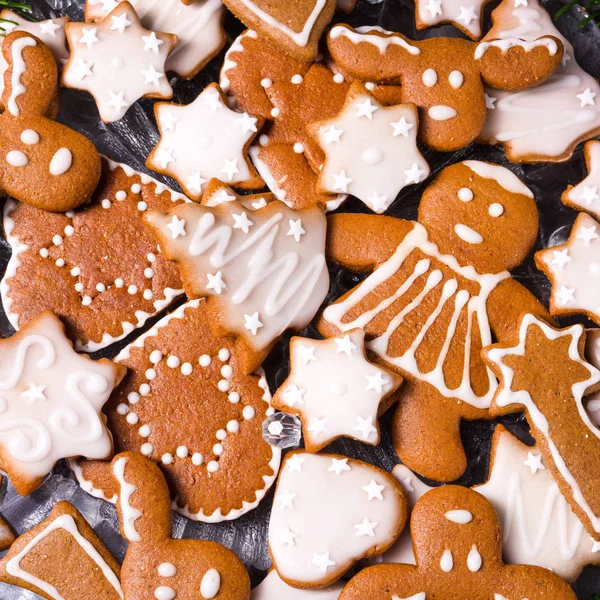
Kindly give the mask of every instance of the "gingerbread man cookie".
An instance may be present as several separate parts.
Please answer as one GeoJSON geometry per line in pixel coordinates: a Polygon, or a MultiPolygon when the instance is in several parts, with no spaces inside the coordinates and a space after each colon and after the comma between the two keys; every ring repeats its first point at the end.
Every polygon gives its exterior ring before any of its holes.
{"type": "MultiPolygon", "coordinates": [[[[205,301],[195,300],[184,304],[123,350],[115,360],[128,368],[128,375],[105,407],[109,427],[113,435],[116,452],[129,451],[142,453],[161,465],[175,499],[173,508],[190,519],[211,522],[235,519],[256,507],[273,484],[279,467],[280,450],[269,446],[261,437],[262,421],[273,412],[269,405],[270,396],[264,378],[258,375],[245,375],[241,372],[239,357],[234,348],[225,340],[216,339],[210,332],[210,314],[205,301]]],[[[70,463],[82,487],[94,495],[113,502],[118,491],[112,480],[107,462],[78,461],[70,463]]]]}
{"type": "Polygon", "coordinates": [[[588,170],[588,175],[585,179],[575,186],[569,186],[562,195],[561,199],[564,204],[578,210],[586,211],[592,215],[597,219],[600,219],[600,141],[590,141],[585,144],[584,149],[585,160],[588,170]]]}
{"type": "Polygon", "coordinates": [[[0,116],[0,152],[3,158],[0,167],[0,189],[15,198],[44,210],[60,212],[74,208],[86,201],[95,189],[100,177],[101,168],[99,155],[94,146],[87,138],[67,127],[49,119],[47,115],[57,92],[57,66],[51,50],[36,37],[24,31],[16,31],[7,35],[2,45],[2,52],[8,68],[4,75],[5,85],[2,98],[6,109],[0,116]]]}
{"type": "Polygon", "coordinates": [[[194,598],[228,600],[248,600],[250,591],[250,581],[244,565],[232,551],[213,541],[182,539],[173,539],[171,533],[172,525],[169,491],[165,480],[158,467],[150,460],[135,452],[125,452],[115,456],[110,466],[113,479],[119,490],[119,500],[117,504],[122,535],[130,543],[121,569],[121,579],[125,598],[155,598],[159,600],[172,600],[176,598],[194,598]]]}
{"type": "Polygon", "coordinates": [[[328,49],[337,65],[351,76],[367,82],[394,84],[402,84],[401,92],[402,102],[413,102],[420,110],[421,125],[419,131],[420,140],[435,150],[450,151],[461,149],[477,138],[483,128],[486,116],[486,107],[483,83],[497,89],[519,91],[534,87],[550,77],[560,64],[563,53],[563,46],[560,40],[549,35],[530,42],[515,39],[477,43],[455,38],[434,38],[421,41],[409,40],[398,33],[388,33],[373,29],[360,33],[345,25],[336,25],[327,36],[328,49]]]}
{"type": "Polygon", "coordinates": [[[243,371],[249,374],[262,364],[279,336],[289,327],[300,331],[310,323],[328,292],[329,278],[324,254],[326,226],[326,218],[318,207],[295,212],[280,202],[273,202],[256,210],[249,210],[237,201],[229,201],[212,208],[192,203],[173,207],[167,214],[151,210],[145,215],[146,222],[157,238],[164,256],[178,263],[187,295],[191,298],[207,297],[213,329],[217,335],[232,337],[239,352],[243,371]]]}
{"type": "Polygon", "coordinates": [[[491,346],[483,351],[484,359],[502,381],[495,394],[491,408],[492,415],[501,415],[524,410],[534,438],[542,455],[544,463],[555,478],[560,490],[594,539],[600,540],[600,503],[597,493],[600,475],[590,458],[600,454],[600,431],[591,420],[584,406],[583,395],[600,390],[600,371],[583,359],[585,343],[585,330],[580,324],[561,330],[554,328],[529,313],[521,319],[519,331],[504,343],[491,346]]]}
{"type": "Polygon", "coordinates": [[[48,600],[83,600],[87,598],[101,598],[105,600],[123,600],[124,596],[120,581],[120,566],[79,512],[68,502],[62,501],[57,503],[44,521],[20,536],[0,562],[0,581],[29,590],[48,600]]]}
{"type": "Polygon", "coordinates": [[[406,499],[399,484],[385,471],[364,462],[333,454],[311,454],[300,451],[295,451],[287,455],[279,477],[269,524],[269,548],[275,568],[283,582],[298,588],[322,587],[336,582],[357,560],[384,552],[397,539],[405,524],[407,515],[406,499]]]}
{"type": "Polygon", "coordinates": [[[371,274],[364,281],[326,308],[318,324],[321,333],[329,338],[359,327],[366,331],[368,349],[382,364],[399,372],[404,378],[393,423],[394,446],[402,462],[415,471],[433,480],[454,481],[464,472],[466,461],[460,435],[460,420],[489,418],[488,410],[497,385],[496,377],[483,365],[479,351],[496,339],[505,339],[524,310],[543,315],[547,314],[540,302],[507,273],[526,258],[536,240],[538,215],[532,192],[506,168],[476,161],[466,161],[445,168],[424,192],[419,208],[418,223],[398,219],[355,214],[339,214],[328,218],[328,255],[344,267],[371,274]]]}
{"type": "Polygon", "coordinates": [[[410,525],[417,565],[380,565],[369,567],[351,579],[340,595],[340,600],[391,600],[425,600],[429,598],[463,598],[467,600],[479,600],[483,598],[497,600],[521,599],[538,600],[575,600],[576,596],[566,582],[548,570],[533,566],[517,565],[505,565],[502,560],[501,529],[495,512],[490,502],[477,492],[458,486],[443,486],[427,492],[416,504],[412,513],[410,525]]]}
{"type": "Polygon", "coordinates": [[[129,108],[141,97],[172,99],[173,92],[165,73],[165,61],[177,43],[177,36],[169,33],[151,31],[143,27],[137,14],[129,2],[121,2],[99,23],[92,25],[84,23],[68,23],[66,29],[71,56],[62,73],[62,83],[65,87],[86,91],[94,97],[101,119],[106,122],[113,122],[122,119],[129,108]]]}

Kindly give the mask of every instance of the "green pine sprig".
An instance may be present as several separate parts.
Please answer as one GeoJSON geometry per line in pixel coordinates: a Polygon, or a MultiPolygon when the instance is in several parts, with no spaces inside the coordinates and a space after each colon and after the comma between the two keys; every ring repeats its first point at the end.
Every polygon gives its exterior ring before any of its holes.
{"type": "Polygon", "coordinates": [[[592,600],[600,600],[600,595],[598,594],[593,594],[592,600]]]}
{"type": "MultiPolygon", "coordinates": [[[[8,8],[13,10],[29,20],[35,20],[32,14],[32,8],[30,3],[21,1],[9,0],[0,0],[0,8],[8,8]]],[[[0,18],[0,36],[5,36],[7,32],[1,24],[8,24],[16,26],[19,24],[9,19],[0,18]]]]}
{"type": "MultiPolygon", "coordinates": [[[[580,6],[588,15],[579,22],[579,26],[583,28],[584,27],[591,23],[600,26],[600,0],[571,0],[555,13],[554,19],[557,20],[570,10],[576,6],[580,6]]],[[[600,600],[600,595],[598,598],[593,600],[600,600]]]]}

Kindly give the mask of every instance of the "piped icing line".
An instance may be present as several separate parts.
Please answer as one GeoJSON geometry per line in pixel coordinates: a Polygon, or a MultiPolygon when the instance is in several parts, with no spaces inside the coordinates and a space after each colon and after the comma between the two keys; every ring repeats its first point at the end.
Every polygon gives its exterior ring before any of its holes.
{"type": "Polygon", "coordinates": [[[477,175],[482,178],[494,180],[507,191],[512,193],[521,194],[533,199],[535,194],[515,175],[505,167],[481,161],[468,160],[461,163],[468,167],[477,175]]]}
{"type": "Polygon", "coordinates": [[[26,36],[18,39],[13,42],[11,48],[12,63],[11,82],[12,91],[8,100],[7,107],[8,111],[15,117],[20,116],[20,111],[16,102],[17,98],[26,92],[26,88],[21,82],[21,76],[26,72],[26,65],[23,56],[23,50],[27,47],[37,46],[37,42],[32,37],[26,36]]]}
{"type": "Polygon", "coordinates": [[[93,497],[103,500],[112,504],[116,504],[119,496],[115,493],[110,499],[105,495],[104,491],[94,487],[93,482],[86,479],[80,466],[77,459],[67,459],[68,465],[77,481],[77,482],[82,489],[93,497]]]}
{"type": "Polygon", "coordinates": [[[531,41],[526,41],[516,38],[509,38],[505,39],[500,39],[487,42],[482,42],[478,44],[475,50],[474,57],[477,60],[481,59],[490,48],[498,48],[505,54],[510,48],[519,47],[523,48],[525,52],[530,52],[536,48],[541,47],[545,47],[548,51],[550,56],[554,56],[558,50],[558,45],[554,39],[550,38],[541,38],[531,41]]]}
{"type": "Polygon", "coordinates": [[[361,28],[353,31],[343,26],[336,26],[331,29],[329,35],[332,39],[336,39],[340,37],[345,37],[355,44],[366,42],[378,48],[381,54],[384,54],[389,47],[394,45],[400,47],[408,52],[412,55],[418,55],[422,52],[419,48],[408,43],[404,38],[399,35],[394,35],[390,32],[375,27],[361,28]],[[386,36],[376,35],[368,32],[375,31],[386,34],[386,36]]]}
{"type": "Polygon", "coordinates": [[[243,39],[247,37],[254,39],[258,39],[258,34],[252,29],[247,30],[237,37],[225,53],[224,60],[220,73],[219,85],[225,93],[229,90],[231,83],[229,79],[225,74],[239,65],[230,57],[234,54],[244,52],[243,39]]]}
{"type": "Polygon", "coordinates": [[[125,456],[116,461],[113,467],[113,473],[119,484],[120,488],[118,501],[121,508],[123,533],[126,539],[130,542],[140,542],[143,540],[135,527],[135,521],[143,516],[143,512],[132,506],[130,502],[132,495],[138,491],[137,487],[126,480],[125,473],[125,469],[129,459],[125,456]]]}
{"type": "Polygon", "coordinates": [[[98,567],[106,579],[122,599],[125,598],[118,578],[90,541],[82,536],[73,517],[66,514],[57,518],[38,534],[15,556],[6,563],[6,571],[12,576],[22,580],[39,589],[55,600],[66,600],[55,587],[23,569],[20,564],[33,548],[50,534],[55,531],[61,529],[69,533],[82,549],[98,567]]]}

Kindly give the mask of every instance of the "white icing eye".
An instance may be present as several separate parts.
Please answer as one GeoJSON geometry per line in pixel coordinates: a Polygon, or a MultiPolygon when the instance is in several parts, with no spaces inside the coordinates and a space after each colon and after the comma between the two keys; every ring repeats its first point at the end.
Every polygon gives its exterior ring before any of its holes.
{"type": "Polygon", "coordinates": [[[472,191],[468,188],[461,188],[458,192],[458,197],[461,201],[466,202],[472,201],[474,196],[472,191]]]}
{"type": "Polygon", "coordinates": [[[502,204],[498,203],[494,203],[489,206],[488,211],[489,215],[492,217],[497,217],[501,216],[504,212],[504,208],[502,204]]]}
{"type": "Polygon", "coordinates": [[[434,69],[428,68],[423,74],[422,79],[425,86],[430,87],[435,86],[438,80],[438,75],[434,69]]]}
{"type": "Polygon", "coordinates": [[[455,70],[450,73],[448,80],[451,86],[455,89],[459,89],[462,85],[464,81],[464,77],[461,71],[455,70]]]}

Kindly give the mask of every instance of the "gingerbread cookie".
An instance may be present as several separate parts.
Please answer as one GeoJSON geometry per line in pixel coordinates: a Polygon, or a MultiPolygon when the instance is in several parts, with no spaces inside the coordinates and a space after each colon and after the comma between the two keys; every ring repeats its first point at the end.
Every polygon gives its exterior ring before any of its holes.
{"type": "MultiPolygon", "coordinates": [[[[198,0],[184,3],[180,0],[129,0],[139,17],[142,24],[147,30],[165,31],[177,36],[179,42],[166,59],[165,68],[166,72],[174,72],[184,79],[189,79],[195,76],[211,59],[217,55],[226,43],[226,38],[222,26],[225,10],[220,0],[198,0]]],[[[123,0],[86,0],[85,20],[94,22],[102,20],[123,0]]]]}
{"type": "Polygon", "coordinates": [[[274,566],[283,581],[297,588],[323,587],[335,582],[359,559],[384,552],[397,538],[405,525],[407,513],[406,499],[395,479],[380,469],[364,462],[333,454],[309,454],[299,450],[286,455],[278,481],[269,526],[269,548],[274,566]]]}
{"type": "Polygon", "coordinates": [[[523,444],[503,427],[498,425],[494,434],[489,478],[487,482],[474,488],[491,502],[496,510],[502,524],[503,542],[503,554],[507,563],[536,565],[549,569],[569,581],[574,581],[586,564],[600,564],[600,543],[594,541],[574,514],[558,488],[538,449],[523,444]]]}
{"type": "Polygon", "coordinates": [[[99,156],[93,144],[82,135],[63,125],[51,120],[46,116],[54,100],[57,89],[57,66],[51,50],[38,39],[24,31],[16,31],[7,35],[2,45],[2,52],[8,68],[4,75],[5,85],[2,98],[6,109],[0,116],[0,152],[4,158],[0,170],[0,189],[17,199],[45,210],[59,212],[77,207],[89,198],[98,183],[101,169],[99,156]]]}
{"type": "Polygon", "coordinates": [[[487,90],[488,103],[487,117],[480,138],[489,143],[502,145],[509,160],[517,162],[555,162],[569,159],[578,143],[600,135],[600,85],[597,80],[582,69],[576,61],[574,49],[567,39],[558,31],[550,14],[535,0],[504,0],[492,14],[494,25],[483,40],[499,40],[504,43],[516,37],[531,43],[542,35],[558,38],[564,44],[564,56],[558,69],[548,81],[531,89],[517,92],[509,91],[487,90]]]}
{"type": "Polygon", "coordinates": [[[600,325],[600,223],[587,214],[581,212],[575,221],[568,240],[565,244],[537,252],[535,256],[536,266],[548,276],[552,284],[552,292],[550,298],[550,311],[553,316],[568,315],[583,313],[600,325]]]}
{"type": "Polygon", "coordinates": [[[562,195],[561,200],[564,204],[578,210],[586,211],[598,219],[600,219],[600,141],[590,141],[585,144],[584,151],[585,159],[588,170],[588,175],[585,179],[575,186],[569,186],[562,195]]]}
{"type": "MultiPolygon", "coordinates": [[[[585,356],[587,361],[593,366],[600,369],[600,329],[588,329],[586,332],[586,343],[585,356]]],[[[586,408],[592,420],[600,427],[600,392],[597,392],[586,397],[586,408]]]]}
{"type": "Polygon", "coordinates": [[[251,592],[251,600],[337,600],[341,591],[345,585],[341,582],[338,582],[326,588],[314,590],[306,590],[291,587],[281,580],[276,570],[272,569],[268,574],[266,578],[255,588],[251,592]]]}
{"type": "Polygon", "coordinates": [[[474,491],[458,486],[444,486],[428,492],[417,502],[413,510],[410,524],[417,565],[378,565],[367,568],[351,579],[340,595],[340,600],[357,600],[365,598],[372,600],[424,600],[428,598],[460,597],[466,600],[478,600],[484,598],[502,600],[527,598],[531,600],[575,600],[576,596],[567,583],[548,570],[532,566],[503,564],[500,523],[492,506],[483,496],[474,491]]]}
{"type": "Polygon", "coordinates": [[[249,210],[235,200],[212,207],[207,207],[192,203],[174,207],[167,213],[149,210],[144,219],[157,238],[164,257],[178,263],[187,295],[191,298],[207,297],[213,330],[217,335],[233,337],[233,342],[240,355],[241,369],[248,374],[262,364],[280,335],[289,328],[300,330],[309,325],[329,290],[329,277],[324,255],[326,219],[319,207],[294,212],[281,202],[273,202],[257,210],[249,210]]]}
{"type": "Polygon", "coordinates": [[[0,461],[19,494],[28,495],[39,486],[58,460],[79,455],[99,459],[108,459],[112,454],[112,440],[100,411],[125,374],[125,368],[105,359],[93,362],[88,356],[76,354],[69,339],[65,336],[63,323],[48,310],[34,318],[20,331],[10,338],[0,341],[0,389],[4,392],[0,404],[0,461]]]}
{"type": "Polygon", "coordinates": [[[583,395],[600,390],[600,371],[584,360],[585,330],[580,324],[559,331],[529,313],[521,319],[520,330],[502,344],[496,344],[483,351],[484,359],[502,381],[494,397],[491,408],[492,415],[500,415],[524,410],[534,438],[542,455],[545,466],[553,475],[562,494],[594,539],[600,540],[600,504],[597,493],[600,477],[589,458],[600,452],[600,431],[591,420],[584,407],[583,395]]]}
{"type": "Polygon", "coordinates": [[[336,7],[336,0],[298,0],[293,3],[275,3],[268,0],[224,0],[224,4],[248,27],[267,37],[293,58],[305,61],[313,60],[317,56],[319,39],[332,18],[336,7]]]}
{"type": "Polygon", "coordinates": [[[516,91],[524,90],[538,85],[550,77],[560,64],[563,53],[563,46],[560,40],[549,35],[531,42],[524,42],[516,39],[488,42],[478,44],[457,38],[434,38],[421,41],[409,40],[398,33],[388,33],[372,29],[360,33],[345,25],[337,25],[331,29],[327,37],[328,48],[335,62],[349,75],[368,82],[394,84],[402,84],[401,92],[402,102],[413,102],[420,110],[421,124],[418,137],[428,146],[436,150],[451,151],[461,149],[478,137],[484,125],[487,110],[482,83],[494,88],[516,91]]]}
{"type": "Polygon", "coordinates": [[[540,302],[508,273],[526,258],[536,240],[538,215],[532,192],[506,168],[476,161],[466,161],[445,168],[424,192],[419,209],[418,223],[398,219],[355,214],[338,214],[328,219],[328,256],[349,269],[372,274],[357,286],[326,308],[318,324],[321,333],[329,338],[359,327],[366,331],[368,348],[380,363],[399,372],[406,380],[398,393],[399,403],[393,422],[394,446],[402,462],[415,471],[433,480],[453,481],[462,475],[467,464],[460,436],[460,420],[489,418],[488,409],[497,384],[494,374],[486,368],[478,353],[495,339],[505,340],[524,310],[543,315],[547,314],[540,302]]]}
{"type": "Polygon", "coordinates": [[[10,527],[2,517],[0,517],[0,551],[4,551],[11,546],[15,539],[15,536],[13,532],[10,527]]]}
{"type": "Polygon", "coordinates": [[[298,415],[302,420],[305,446],[308,452],[317,452],[339,437],[350,437],[368,444],[377,445],[380,439],[377,419],[390,405],[390,397],[402,382],[402,378],[391,371],[382,369],[368,361],[365,354],[364,331],[357,328],[340,337],[322,341],[299,337],[292,338],[290,345],[291,372],[274,397],[272,406],[276,409],[298,415]]]}
{"type": "Polygon", "coordinates": [[[13,252],[0,287],[3,307],[13,327],[18,330],[39,313],[50,309],[62,318],[77,350],[92,352],[102,349],[123,338],[173,302],[183,291],[177,268],[159,253],[155,239],[143,224],[143,216],[147,208],[164,211],[188,199],[144,174],[105,159],[102,180],[90,202],[76,210],[60,214],[52,214],[8,199],[4,208],[4,231],[13,252]]]}
{"type": "MultiPolygon", "coordinates": [[[[183,305],[123,350],[115,360],[128,369],[128,375],[105,407],[109,427],[113,435],[116,452],[129,451],[142,453],[161,465],[174,497],[174,509],[191,519],[212,522],[235,519],[256,507],[274,482],[279,466],[280,450],[270,447],[261,437],[262,422],[272,411],[269,405],[270,396],[264,378],[257,375],[246,376],[241,372],[239,357],[234,347],[225,340],[216,339],[210,332],[210,314],[204,301],[195,300],[183,305]]],[[[111,478],[108,463],[81,461],[73,468],[83,488],[96,496],[113,501],[118,490],[111,478]]]]}
{"type": "Polygon", "coordinates": [[[207,184],[202,197],[201,204],[207,207],[214,207],[226,202],[236,201],[249,210],[257,210],[276,200],[275,196],[271,193],[257,194],[239,195],[231,188],[218,179],[210,179],[207,184]]]}
{"type": "Polygon", "coordinates": [[[142,97],[161,98],[167,99],[172,98],[173,92],[165,73],[165,61],[177,43],[177,36],[169,33],[151,31],[143,27],[137,14],[129,2],[121,2],[99,23],[92,25],[84,23],[67,23],[66,34],[71,52],[71,56],[62,73],[62,84],[66,87],[90,92],[96,102],[101,119],[105,122],[119,121],[134,103],[142,97]]]}
{"type": "Polygon", "coordinates": [[[171,533],[172,525],[169,491],[165,479],[157,466],[150,460],[135,452],[127,452],[116,455],[110,466],[112,477],[119,490],[119,500],[117,504],[122,535],[130,543],[122,566],[121,579],[125,598],[155,598],[159,600],[172,600],[176,598],[195,598],[233,600],[248,600],[250,590],[250,581],[244,565],[232,551],[213,541],[182,539],[173,539],[171,533]]]}
{"type": "Polygon", "coordinates": [[[155,105],[155,114],[160,133],[160,141],[148,157],[146,164],[149,168],[176,179],[190,199],[199,199],[209,178],[218,177],[240,189],[260,189],[264,184],[247,157],[247,149],[262,124],[258,118],[245,113],[237,113],[229,108],[226,99],[217,84],[213,83],[204,89],[192,103],[184,106],[171,103],[159,103],[155,105]]]}
{"type": "Polygon", "coordinates": [[[361,83],[355,82],[351,86],[342,109],[334,118],[310,124],[307,129],[314,137],[325,154],[325,161],[319,175],[319,186],[321,191],[332,193],[349,193],[357,197],[376,213],[384,213],[405,186],[419,183],[429,175],[429,166],[417,147],[418,115],[416,107],[409,103],[384,108],[361,83]]]}
{"type": "Polygon", "coordinates": [[[45,520],[22,535],[15,541],[8,552],[0,562],[0,581],[29,590],[48,600],[84,600],[90,598],[101,598],[105,600],[123,600],[124,596],[120,581],[120,566],[79,512],[68,502],[62,501],[57,503],[45,520]]]}
{"type": "Polygon", "coordinates": [[[473,40],[481,39],[485,7],[490,0],[415,0],[415,14],[417,29],[421,30],[448,23],[453,25],[473,40]]]}

